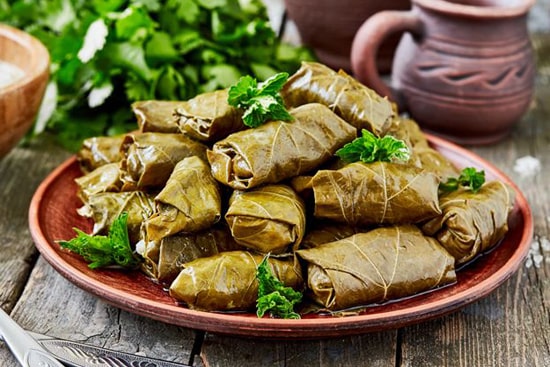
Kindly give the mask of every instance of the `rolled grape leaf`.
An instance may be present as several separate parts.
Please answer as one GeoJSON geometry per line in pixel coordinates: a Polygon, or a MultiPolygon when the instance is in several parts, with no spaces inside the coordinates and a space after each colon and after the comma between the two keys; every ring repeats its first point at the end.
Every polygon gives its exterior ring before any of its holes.
{"type": "Polygon", "coordinates": [[[485,183],[476,193],[464,188],[443,195],[440,199],[441,215],[430,220],[421,227],[424,233],[436,237],[444,248],[456,259],[456,265],[462,264],[472,259],[477,255],[493,247],[504,237],[508,230],[508,217],[514,206],[515,195],[513,190],[507,185],[499,181],[491,181],[485,183]]]}
{"type": "Polygon", "coordinates": [[[179,128],[177,124],[177,118],[175,115],[176,108],[181,105],[182,101],[171,101],[147,100],[145,101],[137,101],[132,103],[131,107],[136,117],[139,128],[141,132],[175,133],[179,133],[179,128]]]}
{"type": "Polygon", "coordinates": [[[129,191],[139,189],[146,189],[164,186],[177,163],[184,158],[192,156],[197,156],[206,161],[206,151],[207,147],[205,145],[179,133],[175,134],[157,133],[142,133],[140,134],[127,134],[122,144],[121,149],[123,156],[121,163],[121,178],[124,183],[122,190],[129,191]]]}
{"type": "Polygon", "coordinates": [[[324,244],[314,248],[296,251],[297,256],[305,262],[308,286],[311,292],[305,294],[316,302],[331,310],[340,310],[357,306],[363,306],[409,296],[456,281],[453,258],[435,239],[423,235],[417,227],[412,225],[381,227],[365,233],[359,233],[341,240],[324,244]]]}
{"type": "Polygon", "coordinates": [[[293,122],[273,121],[269,122],[257,128],[244,130],[233,134],[214,144],[213,148],[207,152],[213,175],[218,181],[235,189],[241,190],[253,188],[262,184],[275,183],[307,172],[316,168],[331,158],[336,150],[356,137],[355,129],[333,113],[328,107],[320,104],[308,104],[292,110],[291,113],[294,118],[293,122]]]}
{"type": "Polygon", "coordinates": [[[131,243],[134,244],[140,240],[140,228],[142,224],[154,211],[154,196],[145,192],[137,191],[132,192],[102,193],[90,196],[82,207],[78,209],[78,213],[82,216],[90,218],[94,221],[93,234],[106,234],[114,219],[118,217],[123,212],[128,212],[127,222],[129,238],[131,243]]]}
{"type": "Polygon", "coordinates": [[[221,219],[221,196],[217,182],[212,176],[208,164],[200,158],[194,156],[185,158],[178,162],[164,187],[155,198],[156,208],[155,212],[145,223],[145,227],[148,241],[158,241],[163,238],[181,232],[196,232],[208,228],[221,219]]]}
{"type": "Polygon", "coordinates": [[[456,177],[460,174],[460,170],[448,159],[439,152],[431,147],[426,137],[416,122],[411,119],[396,119],[388,134],[406,142],[412,152],[409,164],[418,166],[434,173],[444,182],[449,178],[456,177]]]}
{"type": "Polygon", "coordinates": [[[164,238],[158,242],[147,242],[140,253],[144,259],[142,263],[142,270],[151,277],[163,284],[168,284],[172,282],[182,269],[184,264],[199,258],[211,256],[226,251],[239,250],[243,248],[235,242],[227,226],[216,225],[203,231],[195,233],[180,233],[170,236],[164,238]]]}
{"type": "Polygon", "coordinates": [[[108,192],[119,192],[122,186],[122,182],[120,178],[119,165],[118,163],[110,163],[99,167],[92,171],[75,179],[75,181],[78,187],[77,195],[83,202],[87,201],[89,197],[99,193],[108,192]]]}
{"type": "MultiPolygon", "coordinates": [[[[185,264],[183,269],[172,283],[169,289],[170,296],[186,304],[189,308],[206,311],[247,310],[254,309],[258,293],[258,282],[256,278],[256,269],[263,259],[263,255],[258,255],[245,251],[229,251],[208,257],[200,258],[185,264]]],[[[299,290],[303,289],[303,282],[300,268],[292,257],[282,258],[269,257],[268,261],[271,267],[272,273],[286,286],[299,290]]]]}
{"type": "Polygon", "coordinates": [[[295,107],[309,103],[320,103],[330,107],[335,113],[360,131],[365,128],[377,136],[382,136],[387,132],[391,125],[394,112],[391,104],[387,98],[380,97],[377,93],[342,71],[337,72],[322,64],[314,62],[302,62],[301,68],[289,78],[281,92],[284,101],[287,107],[295,107]]]}
{"type": "Polygon", "coordinates": [[[181,131],[198,140],[208,142],[214,142],[224,138],[230,134],[247,128],[242,121],[242,113],[237,109],[228,104],[228,91],[225,89],[212,92],[203,93],[179,105],[176,111],[177,123],[181,131]]]}
{"type": "Polygon", "coordinates": [[[327,243],[337,241],[351,236],[362,231],[348,225],[339,224],[335,224],[331,222],[315,221],[312,228],[307,232],[300,245],[300,249],[314,248],[327,243]]]}
{"type": "Polygon", "coordinates": [[[435,174],[417,167],[387,162],[381,162],[367,163],[357,162],[348,165],[338,170],[320,170],[314,175],[312,182],[315,201],[314,215],[318,218],[328,219],[356,226],[375,224],[400,224],[415,223],[435,217],[441,213],[438,202],[438,188],[439,180],[435,174]]]}
{"type": "Polygon", "coordinates": [[[289,246],[296,250],[304,235],[306,223],[305,208],[303,201],[291,188],[285,185],[268,185],[247,191],[235,191],[230,199],[228,209],[225,217],[235,241],[243,246],[260,252],[277,254],[287,251],[289,246]]]}
{"type": "Polygon", "coordinates": [[[88,138],[84,140],[81,147],[76,155],[78,161],[83,172],[90,172],[103,165],[118,162],[123,158],[120,152],[121,145],[124,139],[124,135],[118,135],[116,136],[104,136],[88,138]]]}

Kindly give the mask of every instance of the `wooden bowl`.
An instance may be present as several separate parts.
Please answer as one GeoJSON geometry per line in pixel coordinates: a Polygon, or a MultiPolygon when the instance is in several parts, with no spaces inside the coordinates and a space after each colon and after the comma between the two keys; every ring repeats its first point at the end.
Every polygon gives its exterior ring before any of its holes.
{"type": "Polygon", "coordinates": [[[8,85],[0,88],[0,158],[6,155],[20,140],[27,132],[33,124],[42,100],[49,77],[50,56],[45,46],[35,38],[21,30],[5,25],[0,23],[0,60],[17,66],[25,73],[23,77],[8,85]]]}

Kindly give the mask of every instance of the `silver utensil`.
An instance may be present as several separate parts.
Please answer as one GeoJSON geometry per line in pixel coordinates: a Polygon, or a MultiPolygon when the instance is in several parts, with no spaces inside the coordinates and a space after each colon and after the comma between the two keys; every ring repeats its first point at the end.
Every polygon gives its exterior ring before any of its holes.
{"type": "MultiPolygon", "coordinates": [[[[0,307],[0,336],[8,346],[21,365],[25,367],[129,367],[136,366],[159,367],[191,367],[194,353],[191,357],[190,364],[177,363],[108,349],[77,342],[56,338],[32,332],[28,332],[22,328],[7,314],[0,307]]],[[[196,352],[194,345],[192,353],[196,352]]]]}
{"type": "Polygon", "coordinates": [[[12,319],[1,307],[0,310],[0,334],[9,348],[12,352],[22,367],[36,367],[40,366],[47,367],[63,367],[65,366],[44,348],[12,319]]]}

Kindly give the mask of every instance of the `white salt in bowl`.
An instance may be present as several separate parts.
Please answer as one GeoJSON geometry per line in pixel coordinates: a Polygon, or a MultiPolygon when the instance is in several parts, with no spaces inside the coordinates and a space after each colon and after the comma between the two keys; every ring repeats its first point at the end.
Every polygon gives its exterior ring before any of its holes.
{"type": "Polygon", "coordinates": [[[45,46],[35,38],[23,31],[0,23],[0,71],[1,75],[0,80],[0,158],[6,155],[23,137],[33,125],[41,103],[49,77],[50,56],[45,46]]]}

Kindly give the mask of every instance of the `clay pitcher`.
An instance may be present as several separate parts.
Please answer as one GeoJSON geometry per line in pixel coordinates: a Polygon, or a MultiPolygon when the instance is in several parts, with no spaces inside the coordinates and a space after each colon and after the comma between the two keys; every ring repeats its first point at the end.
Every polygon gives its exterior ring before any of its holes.
{"type": "Polygon", "coordinates": [[[379,13],[370,18],[360,27],[353,41],[351,57],[353,72],[358,79],[378,92],[397,102],[401,112],[406,111],[425,129],[461,144],[487,144],[496,142],[506,136],[530,106],[534,88],[535,62],[527,27],[527,15],[536,0],[412,0],[413,5],[411,11],[389,11],[379,13]],[[375,65],[376,50],[387,36],[405,30],[395,54],[390,87],[380,78],[375,65]]]}

